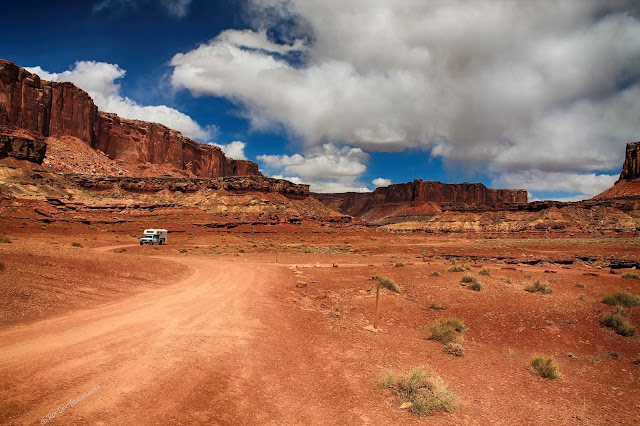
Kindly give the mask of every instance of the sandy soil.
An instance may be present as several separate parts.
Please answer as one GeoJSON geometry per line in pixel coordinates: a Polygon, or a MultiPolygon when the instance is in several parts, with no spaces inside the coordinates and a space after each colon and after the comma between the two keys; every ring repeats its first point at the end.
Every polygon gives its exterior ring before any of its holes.
{"type": "MultiPolygon", "coordinates": [[[[19,291],[38,291],[38,300],[24,296],[35,315],[9,318],[0,328],[0,422],[4,424],[32,424],[90,390],[100,388],[50,421],[66,424],[509,424],[632,424],[640,419],[640,351],[639,337],[623,338],[598,324],[603,313],[612,309],[600,302],[603,295],[622,288],[640,295],[640,281],[626,279],[604,267],[602,260],[564,265],[552,262],[581,256],[638,258],[637,238],[490,239],[391,234],[361,230],[348,231],[293,229],[223,232],[186,232],[174,235],[170,245],[159,247],[138,246],[128,230],[94,240],[94,233],[67,235],[61,229],[52,245],[49,233],[26,226],[23,232],[13,226],[13,243],[0,245],[4,269],[0,276],[7,299],[20,307],[19,291]],[[387,369],[404,369],[422,364],[438,373],[459,400],[456,412],[421,419],[399,408],[400,402],[387,390],[377,387],[378,376],[387,369]],[[463,319],[468,328],[464,335],[465,356],[460,358],[445,354],[441,343],[425,339],[424,325],[453,316],[463,319]],[[382,293],[381,333],[371,333],[364,328],[372,323],[374,296],[373,274],[388,275],[399,284],[402,294],[382,293]],[[551,355],[559,362],[563,379],[550,381],[531,374],[528,361],[536,353],[551,355]],[[471,271],[485,286],[481,292],[470,291],[459,283],[462,273],[448,272],[451,256],[472,256],[471,271]],[[537,279],[547,282],[555,291],[547,296],[527,293],[522,288],[537,279]],[[31,270],[55,270],[44,283],[28,272],[26,252],[38,259],[31,270]],[[498,257],[541,260],[541,264],[507,263],[498,257]],[[24,281],[6,281],[19,267],[24,281]],[[103,261],[117,266],[111,271],[100,269],[103,261]],[[52,293],[61,295],[66,303],[53,303],[52,293]],[[478,273],[484,266],[491,272],[485,277],[478,273]],[[73,241],[81,241],[84,247],[71,247],[73,241]],[[431,310],[434,303],[448,309],[431,310]],[[142,272],[157,267],[157,274],[142,272]]],[[[639,307],[628,315],[634,324],[640,325],[639,307]]]]}

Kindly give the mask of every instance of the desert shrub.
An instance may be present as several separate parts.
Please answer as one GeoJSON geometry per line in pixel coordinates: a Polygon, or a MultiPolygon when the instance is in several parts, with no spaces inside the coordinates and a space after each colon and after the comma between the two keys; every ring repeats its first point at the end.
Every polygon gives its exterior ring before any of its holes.
{"type": "Polygon", "coordinates": [[[409,402],[413,405],[408,410],[419,416],[430,415],[437,411],[453,412],[457,407],[455,395],[447,390],[441,378],[437,375],[423,367],[417,367],[405,374],[398,374],[391,372],[382,375],[379,379],[379,386],[384,388],[391,389],[396,396],[404,402],[409,402]]]}
{"type": "Polygon", "coordinates": [[[383,288],[385,288],[391,291],[398,293],[400,292],[398,287],[395,282],[391,278],[383,276],[375,276],[374,278],[378,281],[378,285],[383,288]]]}
{"type": "Polygon", "coordinates": [[[464,322],[456,318],[450,318],[445,320],[441,320],[427,329],[432,334],[428,339],[439,341],[445,344],[458,342],[460,339],[459,333],[465,330],[464,322]]]}
{"type": "Polygon", "coordinates": [[[551,357],[541,355],[537,355],[532,358],[530,363],[533,372],[539,375],[544,378],[553,379],[557,379],[561,378],[558,366],[555,360],[551,357]]]}
{"type": "Polygon", "coordinates": [[[547,283],[543,283],[538,280],[536,282],[525,287],[525,291],[533,293],[545,294],[549,294],[553,292],[553,288],[549,287],[547,283]]]}
{"type": "Polygon", "coordinates": [[[576,283],[574,286],[574,287],[579,288],[586,288],[586,285],[585,285],[581,283],[576,283]]]}
{"type": "Polygon", "coordinates": [[[432,303],[430,307],[431,310],[438,310],[436,311],[442,310],[446,310],[449,308],[446,305],[437,303],[432,303]]]}
{"type": "Polygon", "coordinates": [[[625,317],[624,307],[618,305],[615,312],[611,312],[607,313],[602,317],[601,321],[601,325],[608,327],[612,329],[618,334],[627,337],[633,336],[636,332],[636,327],[628,321],[625,317]]]}
{"type": "Polygon", "coordinates": [[[440,277],[441,275],[442,274],[438,271],[434,271],[429,274],[430,277],[440,277]]]}
{"type": "Polygon", "coordinates": [[[512,284],[511,280],[503,276],[499,278],[501,279],[500,280],[505,283],[508,284],[512,284]]]}
{"type": "Polygon", "coordinates": [[[462,272],[472,269],[470,268],[472,267],[465,263],[459,263],[457,260],[453,259],[452,262],[452,266],[447,270],[450,272],[462,272]]]}
{"type": "Polygon", "coordinates": [[[444,352],[458,357],[463,357],[464,355],[464,348],[461,344],[453,342],[451,342],[446,344],[444,348],[444,352]]]}
{"type": "Polygon", "coordinates": [[[469,285],[467,288],[471,290],[479,292],[480,291],[482,291],[483,287],[481,283],[478,281],[469,285]]]}
{"type": "Polygon", "coordinates": [[[474,283],[478,282],[478,279],[474,276],[471,274],[466,274],[462,277],[461,282],[464,283],[474,283]]]}
{"type": "Polygon", "coordinates": [[[488,268],[484,267],[479,271],[479,275],[488,276],[490,275],[490,270],[488,268]]]}
{"type": "Polygon", "coordinates": [[[626,308],[631,308],[640,305],[640,296],[636,296],[626,291],[615,291],[603,297],[602,302],[608,305],[618,305],[622,306],[626,308]]]}
{"type": "Polygon", "coordinates": [[[0,236],[0,243],[11,243],[11,239],[7,235],[3,234],[1,235],[0,236]]]}
{"type": "Polygon", "coordinates": [[[406,265],[402,262],[397,262],[396,264],[395,262],[395,267],[402,267],[406,265]]]}
{"type": "Polygon", "coordinates": [[[240,253],[244,253],[247,252],[243,249],[238,249],[238,252],[240,253]]]}
{"type": "Polygon", "coordinates": [[[638,273],[631,272],[627,272],[621,275],[621,277],[625,279],[631,279],[640,280],[640,275],[636,274],[638,273]]]}
{"type": "Polygon", "coordinates": [[[185,248],[182,248],[177,250],[179,251],[177,252],[185,254],[189,251],[185,248]]]}
{"type": "Polygon", "coordinates": [[[76,247],[81,248],[84,246],[80,243],[76,242],[72,242],[71,245],[72,247],[76,247]]]}

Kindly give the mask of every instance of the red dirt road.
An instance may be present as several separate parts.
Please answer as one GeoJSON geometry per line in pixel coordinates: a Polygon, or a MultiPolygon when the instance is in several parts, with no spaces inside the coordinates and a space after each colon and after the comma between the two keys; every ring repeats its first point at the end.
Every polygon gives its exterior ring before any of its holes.
{"type": "Polygon", "coordinates": [[[0,331],[1,424],[29,424],[45,422],[44,416],[98,386],[98,390],[50,421],[65,424],[156,424],[162,422],[186,424],[284,424],[361,423],[368,419],[357,409],[349,409],[341,383],[349,383],[348,378],[335,378],[336,364],[315,351],[312,341],[305,344],[305,325],[299,321],[305,315],[284,305],[286,301],[275,294],[293,278],[286,266],[182,257],[173,259],[193,269],[193,274],[185,281],[159,289],[154,289],[96,309],[77,311],[65,316],[25,325],[12,326],[0,331]]]}

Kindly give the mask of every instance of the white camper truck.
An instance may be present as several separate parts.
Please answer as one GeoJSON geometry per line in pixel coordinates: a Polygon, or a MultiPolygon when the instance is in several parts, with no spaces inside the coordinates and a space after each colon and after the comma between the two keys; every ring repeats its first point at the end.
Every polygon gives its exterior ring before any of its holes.
{"type": "Polygon", "coordinates": [[[168,236],[168,231],[165,229],[144,229],[144,236],[140,240],[140,245],[147,244],[154,245],[158,244],[159,245],[166,243],[168,236]]]}

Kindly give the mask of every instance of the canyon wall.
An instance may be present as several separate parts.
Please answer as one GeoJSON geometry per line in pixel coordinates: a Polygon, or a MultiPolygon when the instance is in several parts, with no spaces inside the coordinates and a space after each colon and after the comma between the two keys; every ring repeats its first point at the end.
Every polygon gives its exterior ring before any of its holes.
{"type": "Polygon", "coordinates": [[[631,180],[640,177],[640,142],[634,142],[626,144],[625,159],[622,170],[619,180],[631,180]]]}
{"type": "Polygon", "coordinates": [[[427,181],[417,179],[412,182],[390,185],[386,187],[380,187],[370,193],[320,194],[313,194],[317,199],[326,205],[342,213],[358,217],[373,209],[384,205],[413,203],[418,202],[431,203],[497,204],[527,203],[527,191],[518,189],[491,189],[480,183],[447,184],[439,182],[427,181]]]}
{"type": "Polygon", "coordinates": [[[213,178],[229,176],[260,175],[257,164],[251,161],[233,160],[226,157],[220,148],[210,145],[198,143],[160,124],[134,120],[121,119],[117,115],[100,112],[89,95],[71,83],[48,82],[8,61],[0,59],[0,125],[27,130],[43,137],[58,136],[70,136],[78,138],[88,145],[105,153],[112,159],[139,163],[168,164],[199,177],[213,178]]]}

